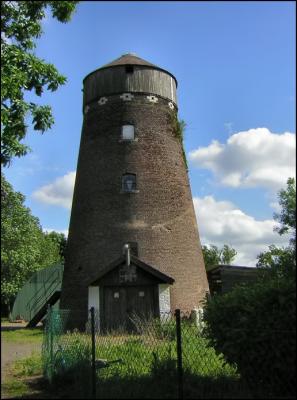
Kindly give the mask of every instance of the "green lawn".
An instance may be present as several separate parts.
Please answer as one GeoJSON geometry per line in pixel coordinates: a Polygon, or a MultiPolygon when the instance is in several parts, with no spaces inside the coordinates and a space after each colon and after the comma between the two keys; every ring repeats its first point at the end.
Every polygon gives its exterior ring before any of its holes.
{"type": "MultiPolygon", "coordinates": [[[[112,334],[100,336],[96,336],[96,360],[98,361],[96,374],[97,386],[97,398],[178,398],[178,386],[176,342],[170,328],[164,332],[158,331],[145,332],[140,335],[120,335],[112,334]],[[100,369],[105,361],[110,362],[117,360],[122,360],[100,369]]],[[[184,398],[248,398],[248,393],[235,367],[226,363],[222,355],[216,354],[213,348],[209,347],[207,340],[198,333],[196,327],[186,326],[182,335],[183,341],[184,398]]],[[[72,333],[54,337],[54,342],[49,341],[47,366],[47,370],[54,384],[66,385],[68,383],[78,398],[86,398],[91,396],[92,382],[92,375],[90,367],[91,351],[91,338],[89,334],[72,333]],[[50,352],[53,356],[51,364],[50,360],[50,352]]]]}
{"type": "Polygon", "coordinates": [[[1,334],[2,338],[2,341],[20,343],[42,343],[43,337],[43,329],[41,328],[33,328],[31,329],[27,328],[23,328],[25,329],[7,330],[2,330],[1,334]]]}
{"type": "MultiPolygon", "coordinates": [[[[160,398],[169,399],[178,397],[178,378],[176,364],[176,344],[171,328],[167,331],[155,332],[145,332],[140,335],[118,334],[112,334],[101,336],[96,336],[96,360],[122,360],[105,368],[100,368],[99,362],[96,372],[96,386],[97,398],[145,398],[160,398]]],[[[91,359],[91,335],[75,332],[47,337],[48,351],[48,357],[44,359],[38,354],[34,354],[30,357],[18,361],[13,365],[11,377],[4,384],[4,391],[12,397],[23,397],[30,398],[30,379],[42,375],[44,368],[52,379],[52,385],[43,383],[43,394],[48,398],[69,398],[70,395],[82,399],[91,397],[92,382],[91,359]]],[[[227,364],[221,355],[217,355],[213,348],[209,347],[207,340],[194,329],[186,326],[182,336],[183,352],[184,384],[184,398],[250,398],[248,392],[234,366],[227,364]]],[[[43,334],[42,329],[35,328],[4,332],[7,340],[14,342],[33,342],[42,341],[43,334]]]]}

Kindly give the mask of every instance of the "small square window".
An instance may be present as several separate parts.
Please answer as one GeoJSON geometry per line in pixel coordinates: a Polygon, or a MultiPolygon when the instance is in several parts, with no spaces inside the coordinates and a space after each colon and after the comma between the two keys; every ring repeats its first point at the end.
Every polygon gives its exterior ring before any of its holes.
{"type": "Polygon", "coordinates": [[[144,291],[140,291],[139,293],[139,297],[144,297],[145,294],[144,291]]]}
{"type": "Polygon", "coordinates": [[[126,73],[132,74],[134,70],[133,65],[126,65],[125,69],[126,71],[126,73]]]}
{"type": "Polygon", "coordinates": [[[124,174],[122,177],[122,190],[125,192],[132,192],[136,190],[136,175],[134,174],[124,174]]]}
{"type": "Polygon", "coordinates": [[[134,126],[132,125],[123,125],[122,128],[122,139],[125,140],[134,140],[135,136],[134,131],[134,126]]]}
{"type": "Polygon", "coordinates": [[[119,292],[114,292],[114,298],[119,298],[119,292]]]}

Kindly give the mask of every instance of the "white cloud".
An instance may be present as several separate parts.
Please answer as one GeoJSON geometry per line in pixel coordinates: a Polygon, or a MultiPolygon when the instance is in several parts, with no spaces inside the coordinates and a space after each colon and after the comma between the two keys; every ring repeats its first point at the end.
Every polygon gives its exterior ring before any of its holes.
{"type": "Polygon", "coordinates": [[[70,209],[72,202],[73,190],[75,181],[76,171],[71,171],[65,175],[56,179],[53,183],[43,186],[32,193],[32,197],[36,200],[43,203],[53,205],[61,206],[70,209]]]}
{"type": "Polygon", "coordinates": [[[285,185],[288,177],[295,176],[295,170],[296,160],[295,153],[296,149],[295,134],[287,132],[280,134],[271,133],[267,128],[258,128],[236,133],[229,137],[225,145],[215,140],[207,147],[201,147],[189,153],[189,158],[195,166],[211,170],[218,179],[224,185],[234,187],[263,187],[274,190],[278,190],[285,185]]]}
{"type": "Polygon", "coordinates": [[[203,198],[195,197],[193,200],[202,244],[213,244],[221,247],[225,244],[232,246],[238,253],[234,262],[237,265],[256,266],[256,257],[260,252],[268,250],[268,245],[275,244],[280,246],[288,244],[288,237],[280,236],[272,230],[277,223],[274,219],[262,220],[258,220],[239,209],[232,203],[228,201],[217,201],[211,196],[206,196],[203,198]]]}

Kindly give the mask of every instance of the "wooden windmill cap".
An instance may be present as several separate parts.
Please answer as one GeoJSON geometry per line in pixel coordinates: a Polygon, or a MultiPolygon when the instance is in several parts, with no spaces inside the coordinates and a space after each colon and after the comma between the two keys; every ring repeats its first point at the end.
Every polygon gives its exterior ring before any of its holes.
{"type": "Polygon", "coordinates": [[[103,66],[99,69],[103,68],[116,66],[121,65],[139,65],[148,66],[156,68],[158,68],[157,66],[145,60],[144,60],[139,57],[134,53],[126,53],[128,54],[123,54],[122,56],[103,66]]]}
{"type": "Polygon", "coordinates": [[[83,80],[83,81],[92,74],[97,71],[99,71],[103,70],[107,68],[120,67],[125,65],[136,66],[143,66],[143,67],[156,69],[160,71],[164,72],[169,75],[175,80],[176,86],[177,88],[177,80],[173,74],[166,70],[139,57],[134,53],[127,53],[109,63],[102,66],[88,74],[83,80]]]}

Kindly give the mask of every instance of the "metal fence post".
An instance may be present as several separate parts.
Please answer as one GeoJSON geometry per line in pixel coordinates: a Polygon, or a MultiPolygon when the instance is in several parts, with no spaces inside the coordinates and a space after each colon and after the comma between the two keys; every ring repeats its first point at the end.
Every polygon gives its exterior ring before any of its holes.
{"type": "Polygon", "coordinates": [[[176,335],[177,355],[177,364],[178,384],[178,397],[179,399],[183,399],[183,376],[182,355],[182,343],[181,330],[180,309],[176,309],[175,311],[176,323],[176,335]]]}
{"type": "Polygon", "coordinates": [[[91,330],[92,350],[92,361],[91,365],[92,369],[92,395],[93,399],[96,399],[96,375],[95,356],[95,322],[94,307],[91,307],[90,311],[91,313],[91,330]]]}

